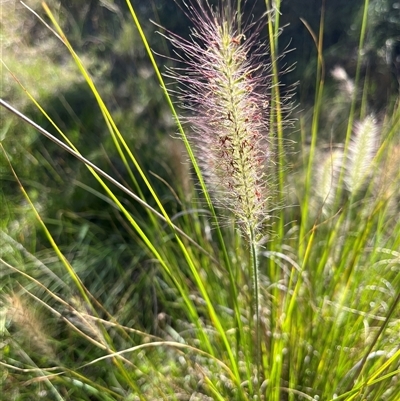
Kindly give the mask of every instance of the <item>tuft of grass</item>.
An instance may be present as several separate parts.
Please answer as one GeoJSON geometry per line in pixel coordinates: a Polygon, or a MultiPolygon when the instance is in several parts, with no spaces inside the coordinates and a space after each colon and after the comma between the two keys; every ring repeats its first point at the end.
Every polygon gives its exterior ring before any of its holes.
{"type": "MultiPolygon", "coordinates": [[[[354,80],[337,67],[333,75],[341,83],[340,94],[353,94],[344,131],[328,139],[323,127],[325,74],[323,47],[324,15],[323,11],[318,35],[304,22],[318,49],[314,108],[301,114],[299,155],[285,155],[286,126],[283,89],[279,83],[279,2],[266,2],[266,19],[246,27],[241,2],[221,2],[218,9],[196,0],[183,6],[194,26],[190,39],[166,32],[184,64],[166,73],[179,82],[184,117],[180,118],[140,22],[140,15],[128,0],[127,4],[158,83],[175,120],[196,178],[189,180],[186,167],[171,165],[182,183],[170,182],[143,167],[139,153],[118,125],[84,59],[77,54],[49,6],[43,7],[66,54],[70,55],[98,105],[98,115],[108,132],[115,149],[108,150],[107,159],[118,158],[120,170],[106,171],[79,150],[74,134],[56,124],[33,93],[13,78],[54,131],[38,125],[3,100],[0,104],[80,161],[99,187],[80,182],[78,186],[105,203],[101,214],[62,212],[50,220],[38,201],[39,184],[22,178],[19,164],[9,156],[9,141],[1,134],[2,165],[9,170],[8,186],[16,184],[23,195],[7,199],[7,215],[0,221],[5,247],[1,249],[0,347],[1,385],[7,399],[110,400],[348,400],[397,401],[400,390],[400,351],[398,346],[400,287],[400,224],[397,218],[400,182],[399,159],[400,106],[397,100],[376,123],[363,95],[359,109],[356,97],[361,80],[360,64],[366,35],[368,0],[364,4],[357,72],[354,80]],[[257,33],[259,28],[267,28],[269,46],[260,43],[257,33]],[[267,48],[270,65],[261,64],[267,48]],[[292,158],[294,167],[291,171],[285,164],[292,158]],[[305,122],[310,113],[313,117],[309,128],[305,122]],[[166,207],[172,197],[175,207],[166,207]],[[28,207],[33,214],[23,218],[28,207]]],[[[93,153],[101,151],[94,140],[93,153]]],[[[60,169],[49,169],[56,178],[60,169]]],[[[337,107],[335,113],[349,109],[337,107]]]]}
{"type": "Polygon", "coordinates": [[[187,113],[185,119],[190,130],[190,145],[195,151],[195,157],[199,161],[207,186],[212,193],[214,202],[217,207],[231,211],[237,226],[249,243],[251,252],[251,270],[256,336],[255,340],[258,368],[261,372],[260,288],[258,265],[259,240],[265,240],[265,225],[270,216],[268,210],[268,200],[273,198],[271,182],[273,175],[272,169],[274,157],[269,131],[270,113],[271,84],[269,76],[269,65],[266,61],[267,54],[261,54],[262,45],[258,39],[260,26],[257,30],[256,23],[241,27],[241,16],[231,4],[215,9],[207,4],[198,6],[192,5],[187,7],[188,16],[194,25],[189,41],[170,32],[166,36],[179,53],[178,57],[185,67],[170,70],[168,76],[180,85],[179,97],[182,107],[187,113]],[[260,49],[256,54],[252,49],[256,46],[260,49]]]}

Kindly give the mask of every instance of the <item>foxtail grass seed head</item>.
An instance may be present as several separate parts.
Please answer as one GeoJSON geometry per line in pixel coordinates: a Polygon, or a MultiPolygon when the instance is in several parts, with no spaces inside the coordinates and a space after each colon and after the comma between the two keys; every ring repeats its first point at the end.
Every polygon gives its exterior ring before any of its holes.
{"type": "Polygon", "coordinates": [[[341,167],[343,164],[343,151],[340,149],[336,149],[329,152],[329,154],[324,153],[319,159],[316,170],[315,192],[319,199],[323,204],[322,210],[325,215],[329,215],[332,211],[331,208],[335,201],[337,189],[339,181],[341,167]]]}
{"type": "Polygon", "coordinates": [[[354,83],[349,77],[347,73],[343,67],[339,66],[335,66],[333,70],[331,72],[332,77],[339,83],[340,87],[345,95],[349,98],[350,98],[354,95],[355,87],[354,83]]]}
{"type": "Polygon", "coordinates": [[[13,324],[16,328],[16,332],[13,336],[18,342],[28,348],[37,350],[43,358],[55,359],[56,354],[51,343],[51,339],[44,323],[43,317],[20,295],[14,293],[4,297],[3,299],[5,306],[5,316],[6,320],[13,324]]]}
{"type": "Polygon", "coordinates": [[[256,23],[251,23],[242,29],[240,25],[241,16],[236,13],[232,4],[224,5],[218,10],[213,9],[207,2],[196,3],[192,2],[187,7],[190,19],[195,23],[188,41],[172,33],[168,35],[185,67],[169,71],[170,75],[180,84],[179,94],[183,105],[191,114],[185,120],[191,125],[192,139],[203,174],[213,195],[216,205],[231,210],[245,235],[259,231],[263,224],[267,220],[268,178],[267,172],[271,159],[271,150],[267,139],[269,114],[269,96],[270,82],[268,76],[269,65],[265,61],[265,46],[259,43],[256,23]]]}
{"type": "Polygon", "coordinates": [[[379,132],[377,123],[374,117],[370,115],[366,117],[363,121],[359,122],[355,125],[353,135],[350,142],[347,157],[347,165],[345,179],[346,186],[350,193],[354,193],[361,189],[367,178],[372,172],[371,169],[378,145],[378,136],[379,132]]]}

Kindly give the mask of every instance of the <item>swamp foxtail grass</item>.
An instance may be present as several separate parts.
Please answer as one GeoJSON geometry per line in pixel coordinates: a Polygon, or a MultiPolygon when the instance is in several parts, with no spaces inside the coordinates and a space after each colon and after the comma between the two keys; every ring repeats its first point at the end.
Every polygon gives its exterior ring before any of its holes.
{"type": "Polygon", "coordinates": [[[189,115],[184,118],[190,127],[192,144],[213,197],[215,204],[221,208],[230,210],[240,231],[249,243],[251,254],[256,340],[257,366],[260,365],[261,340],[260,335],[260,315],[258,259],[258,244],[263,235],[268,217],[268,199],[270,198],[271,184],[272,145],[269,139],[270,78],[268,74],[270,66],[264,44],[259,43],[259,30],[256,22],[241,26],[242,17],[230,1],[215,9],[207,3],[194,2],[187,6],[188,15],[194,25],[189,41],[169,31],[167,37],[175,48],[184,67],[169,70],[169,76],[179,83],[179,95],[183,108],[187,110],[189,115]]]}
{"type": "Polygon", "coordinates": [[[268,218],[267,203],[270,191],[268,169],[272,161],[272,149],[267,137],[268,133],[270,86],[268,71],[269,65],[266,61],[266,54],[259,54],[264,46],[257,42],[258,35],[256,23],[241,27],[239,23],[240,19],[231,4],[214,11],[206,2],[206,5],[192,5],[189,9],[189,15],[196,28],[192,29],[191,40],[186,40],[170,32],[167,37],[179,52],[179,61],[183,62],[185,68],[169,70],[169,75],[180,84],[179,96],[183,106],[191,114],[184,118],[189,124],[192,131],[191,139],[216,204],[232,211],[238,225],[244,235],[248,238],[259,232],[268,218]],[[251,51],[254,46],[258,47],[258,54],[251,51]]]}
{"type": "MultiPolygon", "coordinates": [[[[302,400],[397,401],[400,390],[400,353],[398,345],[400,289],[399,151],[400,103],[388,106],[385,118],[368,107],[365,93],[360,113],[356,101],[337,102],[348,118],[346,134],[322,118],[330,105],[324,89],[324,0],[318,36],[307,25],[318,48],[316,90],[310,125],[302,112],[300,157],[283,153],[284,138],[281,89],[277,59],[282,52],[278,43],[280,1],[265,0],[266,21],[244,20],[245,1],[220,0],[216,9],[213,0],[183,0],[183,9],[194,25],[188,40],[167,31],[182,68],[169,69],[167,74],[177,82],[185,117],[178,117],[155,58],[139,20],[130,1],[126,1],[137,30],[127,31],[141,40],[183,140],[209,210],[203,211],[191,185],[188,199],[172,209],[137,158],[135,137],[123,137],[125,130],[114,118],[97,90],[98,83],[70,43],[48,6],[45,11],[96,99],[115,148],[106,151],[118,155],[126,169],[120,183],[84,155],[96,153],[94,140],[89,151],[73,143],[67,120],[64,133],[22,84],[23,91],[62,138],[63,142],[0,99],[0,104],[87,166],[110,202],[100,205],[105,210],[111,203],[116,229],[111,236],[103,225],[80,216],[75,222],[50,220],[50,215],[33,193],[34,178],[23,177],[24,169],[19,163],[22,153],[13,151],[17,136],[0,131],[0,157],[4,155],[6,169],[0,164],[0,173],[10,170],[28,205],[45,233],[37,248],[54,247],[39,253],[18,233],[35,238],[35,227],[11,196],[10,217],[0,218],[0,234],[7,244],[0,248],[0,291],[0,317],[0,380],[6,399],[80,399],[84,401],[167,400],[298,401],[302,400]],[[53,231],[63,224],[70,233],[67,240],[53,231]],[[212,216],[214,230],[210,230],[200,211],[212,216]],[[297,200],[286,199],[285,188],[294,194],[298,185],[297,200]],[[230,214],[232,225],[221,227],[220,220],[230,214]],[[268,38],[268,47],[259,40],[261,29],[268,38]],[[332,131],[332,142],[327,143],[323,132],[332,131]],[[266,238],[268,226],[273,226],[275,235],[266,238]],[[341,133],[346,144],[335,143],[341,133]],[[35,264],[30,251],[43,262],[35,264]],[[297,167],[292,173],[285,160],[297,167]],[[19,231],[18,224],[29,229],[19,231]],[[279,217],[272,211],[279,207],[279,217]]],[[[355,98],[362,75],[336,67],[333,74],[346,98],[355,98]]],[[[365,0],[359,54],[361,58],[369,1],[365,0]]],[[[150,163],[156,162],[153,139],[159,133],[151,128],[150,163]]],[[[69,199],[60,208],[78,207],[69,199]]],[[[131,110],[124,109],[124,117],[131,123],[131,110]]],[[[171,189],[182,184],[171,176],[171,189]]],[[[36,159],[32,148],[29,162],[36,159]]]]}

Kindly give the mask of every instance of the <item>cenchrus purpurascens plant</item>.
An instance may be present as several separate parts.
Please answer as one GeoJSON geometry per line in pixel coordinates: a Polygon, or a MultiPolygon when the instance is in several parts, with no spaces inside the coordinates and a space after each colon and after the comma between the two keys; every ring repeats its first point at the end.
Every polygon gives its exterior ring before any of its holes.
{"type": "MultiPolygon", "coordinates": [[[[133,180],[133,190],[119,185],[119,189],[143,206],[148,214],[146,219],[130,210],[106,183],[112,179],[81,156],[65,136],[69,151],[86,164],[101,184],[112,205],[120,210],[121,224],[141,246],[136,261],[143,266],[142,283],[153,291],[160,307],[152,330],[144,329],[137,314],[138,304],[133,295],[140,285],[128,273],[115,284],[101,283],[101,289],[112,300],[105,309],[81,282],[86,269],[63,255],[46,226],[37,215],[68,275],[63,275],[59,266],[52,272],[54,262],[38,259],[4,233],[11,250],[2,260],[2,272],[10,278],[2,289],[7,290],[2,313],[2,365],[7,398],[17,399],[29,391],[40,399],[143,399],[238,399],[295,400],[299,399],[396,400],[400,389],[398,334],[400,324],[398,306],[400,229],[396,199],[399,195],[398,142],[400,115],[398,102],[388,110],[388,116],[377,121],[365,113],[366,103],[359,111],[351,106],[346,139],[342,147],[332,142],[323,156],[327,163],[318,162],[323,149],[318,132],[324,128],[318,118],[323,107],[324,80],[322,62],[323,17],[319,35],[314,35],[319,49],[316,100],[310,131],[301,116],[303,142],[296,173],[304,173],[304,180],[283,169],[284,162],[278,163],[279,188],[296,181],[288,190],[297,190],[298,199],[279,211],[280,222],[273,227],[277,233],[261,246],[251,232],[265,234],[262,220],[274,206],[260,210],[256,190],[268,189],[268,183],[258,182],[265,173],[260,169],[254,176],[243,155],[265,158],[271,149],[279,149],[282,132],[276,57],[278,46],[279,13],[269,15],[266,25],[270,34],[271,82],[269,105],[265,109],[264,92],[253,92],[246,86],[253,81],[242,74],[250,71],[257,84],[257,68],[252,72],[249,42],[254,37],[236,23],[241,19],[222,2],[219,12],[204,5],[193,10],[198,35],[208,33],[212,38],[201,45],[170,37],[184,51],[197,50],[189,53],[190,83],[202,82],[197,91],[205,98],[199,104],[189,90],[185,93],[194,113],[188,118],[195,135],[203,134],[201,143],[188,141],[183,128],[179,128],[196,172],[213,221],[207,234],[204,229],[209,223],[201,215],[197,203],[185,205],[182,213],[172,220],[113,120],[95,85],[48,9],[48,15],[94,93],[103,116],[127,169],[132,165],[142,178],[157,206],[157,211],[141,196],[142,188],[133,180]],[[209,192],[215,200],[223,193],[237,221],[220,227],[209,192]],[[210,64],[203,58],[205,75],[193,64],[201,49],[218,63],[210,64]],[[259,132],[269,128],[269,143],[247,135],[246,127],[259,132]],[[198,150],[207,144],[205,160],[197,163],[198,150]],[[252,184],[250,192],[243,192],[245,174],[252,184]],[[339,167],[333,154],[336,148],[343,152],[339,167]],[[36,312],[47,324],[47,333],[37,321],[36,312]],[[318,168],[323,168],[322,183],[314,178],[318,168]],[[220,170],[211,152],[219,152],[220,170]],[[259,251],[253,250],[253,260],[248,254],[248,243],[259,251]],[[208,174],[204,183],[199,163],[208,174]],[[19,336],[7,333],[13,328],[18,328],[19,336]],[[244,109],[253,119],[245,122],[244,109]],[[9,383],[25,383],[27,387],[13,386],[9,383]],[[23,286],[23,292],[16,284],[16,276],[23,286]],[[34,345],[25,341],[31,333],[34,345]],[[305,141],[311,134],[311,148],[305,141]],[[238,78],[229,83],[230,74],[238,78]],[[229,99],[229,91],[238,103],[229,99]],[[253,287],[255,274],[259,284],[253,287]],[[214,131],[216,136],[203,136],[214,131]],[[240,203],[248,199],[247,207],[240,203]]],[[[98,248],[87,246],[87,252],[98,257],[105,255],[100,243],[98,248]]],[[[144,44],[158,74],[158,68],[143,34],[144,44]]],[[[134,9],[129,7],[140,34],[141,28],[134,9]]],[[[20,183],[29,205],[36,211],[24,186],[20,183]]],[[[162,78],[158,75],[168,101],[172,105],[162,78]]],[[[365,32],[360,37],[360,59],[365,32]]],[[[356,73],[356,88],[360,83],[356,73]]]]}
{"type": "Polygon", "coordinates": [[[168,76],[179,84],[179,99],[187,115],[184,119],[187,123],[191,132],[190,137],[195,157],[200,164],[207,188],[212,194],[213,203],[219,208],[229,210],[234,218],[236,225],[247,242],[251,251],[250,275],[252,282],[254,308],[248,319],[252,321],[254,316],[256,364],[260,366],[261,338],[258,260],[259,244],[266,236],[266,223],[270,217],[268,199],[272,199],[273,156],[273,143],[269,135],[269,115],[271,92],[270,64],[264,45],[258,38],[261,25],[257,27],[259,21],[242,26],[240,21],[242,16],[233,3],[229,2],[214,10],[208,3],[187,6],[189,18],[194,25],[189,41],[169,31],[167,37],[177,51],[182,67],[169,70],[168,76]]]}

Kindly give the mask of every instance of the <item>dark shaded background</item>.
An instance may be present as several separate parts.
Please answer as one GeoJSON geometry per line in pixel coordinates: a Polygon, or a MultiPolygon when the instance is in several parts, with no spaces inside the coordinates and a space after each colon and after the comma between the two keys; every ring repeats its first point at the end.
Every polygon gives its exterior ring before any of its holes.
{"type": "MultiPolygon", "coordinates": [[[[290,49],[285,58],[287,64],[296,64],[296,70],[284,79],[288,82],[300,81],[303,88],[313,85],[316,59],[315,45],[311,36],[301,19],[305,20],[317,36],[321,20],[321,10],[324,9],[324,54],[327,71],[335,65],[342,65],[351,77],[354,73],[364,4],[364,0],[282,0],[281,5],[281,24],[284,28],[280,40],[280,50],[290,49]]],[[[62,1],[68,16],[68,21],[76,21],[68,24],[72,35],[76,37],[76,45],[87,51],[94,51],[97,57],[113,57],[115,62],[110,78],[117,84],[125,77],[127,72],[135,74],[137,70],[138,55],[144,55],[142,50],[137,53],[133,48],[141,45],[132,37],[132,48],[125,54],[114,54],[113,41],[121,35],[121,22],[131,19],[125,1],[116,0],[113,9],[104,7],[98,0],[89,1],[89,7],[83,11],[81,1],[62,1]],[[134,52],[136,57],[132,58],[134,52]]],[[[371,0],[369,5],[367,39],[365,47],[364,74],[369,67],[372,79],[377,78],[376,74],[387,74],[388,93],[397,93],[400,68],[400,3],[396,0],[371,0]]],[[[190,22],[179,7],[180,1],[152,0],[150,1],[132,1],[133,5],[146,31],[154,49],[161,54],[165,54],[167,43],[153,33],[158,29],[147,22],[153,20],[170,30],[187,38],[190,22]]],[[[245,18],[251,18],[250,13],[257,19],[265,12],[265,3],[261,0],[248,0],[244,7],[245,18]]]]}

